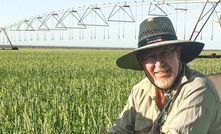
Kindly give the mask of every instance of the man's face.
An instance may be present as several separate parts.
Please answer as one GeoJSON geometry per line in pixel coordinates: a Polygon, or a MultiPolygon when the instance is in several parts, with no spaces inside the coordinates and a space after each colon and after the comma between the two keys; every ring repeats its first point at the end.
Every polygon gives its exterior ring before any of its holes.
{"type": "Polygon", "coordinates": [[[177,77],[179,69],[180,55],[180,47],[174,46],[163,46],[163,47],[151,49],[146,51],[138,57],[145,70],[151,79],[152,79],[156,86],[163,89],[169,89],[172,85],[174,82],[176,77],[177,77]]]}

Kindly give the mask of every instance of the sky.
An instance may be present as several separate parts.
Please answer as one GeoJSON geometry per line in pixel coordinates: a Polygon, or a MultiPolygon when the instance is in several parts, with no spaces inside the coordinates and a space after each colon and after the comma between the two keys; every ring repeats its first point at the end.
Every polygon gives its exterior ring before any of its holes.
{"type": "MultiPolygon", "coordinates": [[[[111,4],[123,3],[126,1],[124,0],[84,0],[18,0],[20,1],[14,0],[0,0],[0,28],[10,25],[24,19],[34,16],[52,12],[55,11],[66,10],[72,8],[77,8],[85,6],[87,7],[91,5],[100,5],[112,3],[111,4]]],[[[74,40],[70,41],[60,40],[57,41],[58,45],[65,44],[70,45],[90,47],[90,46],[94,47],[98,46],[99,47],[120,47],[137,48],[137,36],[139,29],[139,25],[138,27],[131,24],[114,24],[115,26],[108,28],[101,28],[93,29],[86,31],[82,33],[82,31],[76,33],[79,35],[74,38],[82,38],[76,41],[74,40]],[[116,37],[111,38],[108,40],[107,30],[112,31],[114,35],[118,35],[118,38],[116,37]],[[98,33],[99,29],[103,32],[98,33]],[[103,39],[98,40],[99,36],[103,39]],[[104,34],[101,37],[100,33],[104,34]],[[78,34],[80,34],[85,34],[82,36],[78,34]],[[87,36],[88,33],[92,34],[87,36]],[[132,35],[127,37],[128,34],[132,35]],[[94,38],[92,40],[88,38],[94,38]]],[[[209,39],[201,40],[206,43],[205,49],[221,49],[221,40],[217,39],[212,41],[208,38],[209,39]],[[209,45],[213,43],[215,45],[209,45]]],[[[208,30],[205,30],[203,37],[212,36],[216,36],[221,34],[221,28],[219,27],[211,29],[212,25],[210,23],[208,30]],[[219,31],[217,31],[211,35],[211,31],[211,30],[215,29],[219,31]],[[210,33],[210,35],[207,35],[207,32],[210,33]]],[[[23,44],[28,45],[33,45],[38,44],[38,42],[34,42],[30,39],[29,41],[22,42],[23,44]]],[[[47,41],[44,41],[43,45],[46,44],[53,45],[56,43],[50,42],[48,38],[47,41]]],[[[193,29],[194,23],[188,24],[187,29],[193,29]]],[[[19,44],[18,39],[12,39],[13,44],[19,44]]],[[[136,0],[127,0],[126,3],[132,3],[136,0]]],[[[0,32],[0,43],[3,35],[0,32]]],[[[33,36],[30,32],[29,38],[33,36]]],[[[184,35],[180,35],[181,39],[184,35]]],[[[16,36],[14,35],[8,34],[11,36],[16,36]]],[[[181,22],[183,18],[180,18],[181,22]]],[[[136,2],[141,2],[141,0],[136,2]]],[[[39,36],[44,36],[43,34],[39,36]]],[[[41,33],[44,34],[46,33],[41,33]]],[[[24,35],[27,36],[29,35],[24,35]]],[[[38,36],[40,35],[35,35],[38,36]]],[[[24,37],[27,38],[29,37],[24,37]]],[[[24,39],[27,40],[29,39],[24,39]]]]}

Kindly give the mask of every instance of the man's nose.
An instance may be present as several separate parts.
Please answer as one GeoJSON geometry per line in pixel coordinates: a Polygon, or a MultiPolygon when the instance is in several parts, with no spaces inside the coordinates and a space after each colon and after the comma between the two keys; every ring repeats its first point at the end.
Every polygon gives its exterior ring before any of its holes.
{"type": "Polygon", "coordinates": [[[160,67],[161,66],[165,63],[164,62],[160,56],[157,56],[156,60],[155,65],[156,66],[160,67]]]}

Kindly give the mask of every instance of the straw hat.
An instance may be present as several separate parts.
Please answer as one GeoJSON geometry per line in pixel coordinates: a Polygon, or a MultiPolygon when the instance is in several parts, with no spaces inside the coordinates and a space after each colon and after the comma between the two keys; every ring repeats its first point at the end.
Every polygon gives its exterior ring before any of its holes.
{"type": "Polygon", "coordinates": [[[143,70],[143,69],[139,62],[137,58],[137,54],[141,51],[158,47],[169,45],[182,45],[181,56],[181,61],[187,63],[191,61],[197,57],[200,53],[204,47],[204,43],[194,41],[184,40],[177,40],[177,37],[172,23],[168,17],[156,17],[154,18],[150,18],[143,21],[140,25],[139,37],[138,44],[138,48],[119,58],[116,62],[119,67],[128,69],[139,70],[143,70]]]}

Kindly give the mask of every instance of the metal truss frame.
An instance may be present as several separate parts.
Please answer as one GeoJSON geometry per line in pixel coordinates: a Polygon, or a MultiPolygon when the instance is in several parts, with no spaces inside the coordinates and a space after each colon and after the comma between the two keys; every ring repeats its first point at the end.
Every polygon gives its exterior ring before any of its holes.
{"type": "Polygon", "coordinates": [[[129,5],[125,4],[123,5],[115,5],[112,10],[108,18],[108,21],[119,22],[135,22],[135,20],[131,9],[129,5]],[[122,10],[123,14],[127,16],[127,18],[128,16],[130,20],[118,19],[112,19],[114,15],[115,16],[118,12],[119,14],[122,10]],[[128,8],[129,12],[127,12],[127,10],[128,8]],[[115,8],[119,7],[118,8],[118,9],[115,8]]]}
{"type": "Polygon", "coordinates": [[[94,6],[96,7],[88,7],[84,13],[83,14],[79,21],[79,25],[92,26],[108,26],[108,23],[105,17],[103,12],[100,7],[94,6]],[[91,21],[91,23],[83,21],[90,15],[92,15],[93,12],[95,15],[97,15],[93,18],[96,19],[96,17],[97,16],[103,23],[98,24],[96,21],[95,19],[95,21],[93,24],[91,21]]]}
{"type": "Polygon", "coordinates": [[[0,33],[3,32],[3,33],[6,37],[12,49],[14,48],[10,39],[7,33],[5,28],[0,28],[0,33]]]}
{"type": "Polygon", "coordinates": [[[213,6],[205,13],[204,12],[208,3],[212,3],[208,0],[205,2],[207,3],[205,3],[203,8],[198,19],[191,35],[189,40],[194,40],[195,41],[201,32],[204,27],[208,21],[212,14],[213,13],[220,2],[220,0],[214,4],[214,2],[212,2],[213,6]],[[208,15],[205,22],[203,23],[202,27],[198,30],[196,30],[199,23],[202,19],[206,17],[206,15],[208,15]],[[194,33],[197,33],[194,39],[193,39],[194,33]]]}
{"type": "MultiPolygon", "coordinates": [[[[77,9],[69,9],[65,11],[61,11],[42,15],[43,16],[36,16],[29,19],[25,19],[21,21],[10,26],[9,30],[20,31],[35,31],[39,30],[40,31],[45,30],[43,31],[57,30],[78,29],[86,29],[88,25],[89,26],[109,26],[109,22],[134,22],[136,21],[134,17],[133,13],[131,9],[131,6],[144,5],[149,5],[148,15],[159,16],[167,16],[167,13],[159,6],[164,5],[166,5],[171,7],[175,10],[188,10],[186,9],[178,9],[172,6],[172,4],[187,3],[205,3],[205,7],[207,3],[216,3],[214,7],[212,7],[210,14],[215,11],[216,6],[220,3],[220,0],[215,2],[214,0],[195,0],[171,1],[161,0],[163,1],[144,2],[126,3],[122,3],[97,6],[98,5],[87,7],[80,7],[77,9]],[[99,24],[95,22],[93,23],[86,22],[86,19],[92,14],[96,15],[94,17],[99,19],[102,24],[99,24]],[[72,16],[77,22],[76,26],[69,26],[69,25],[65,23],[66,18],[72,16]],[[110,13],[107,18],[106,20],[106,18],[102,9],[102,8],[106,8],[109,7],[113,7],[110,13]],[[120,18],[115,19],[117,14],[122,14],[128,18],[127,20],[120,18]],[[49,20],[50,22],[52,18],[56,21],[54,27],[50,27],[49,24],[49,20]],[[37,20],[40,25],[37,27],[35,27],[34,24],[37,20]],[[83,11],[82,15],[79,14],[79,11],[83,11]],[[158,13],[155,12],[158,11],[158,13]]],[[[202,12],[201,14],[196,25],[198,24],[201,19],[202,15],[202,12]]],[[[194,33],[195,31],[197,29],[194,29],[194,33]]],[[[192,35],[190,39],[192,39],[192,35]]],[[[218,12],[217,15],[218,17],[218,12]]],[[[220,19],[221,21],[221,16],[220,19]]]]}
{"type": "MultiPolygon", "coordinates": [[[[48,13],[41,15],[36,16],[25,19],[6,27],[1,28],[0,34],[2,31],[7,35],[6,29],[14,31],[46,31],[57,30],[80,29],[87,29],[88,26],[103,26],[108,27],[110,22],[114,22],[123,23],[129,22],[136,23],[136,13],[135,18],[131,6],[144,6],[149,5],[149,9],[147,14],[153,16],[168,16],[167,12],[160,6],[164,5],[170,7],[174,10],[183,10],[187,11],[189,9],[183,8],[177,8],[173,6],[174,4],[197,3],[204,3],[204,6],[200,14],[189,40],[196,40],[198,36],[202,30],[213,13],[215,12],[221,27],[221,12],[216,11],[216,8],[221,1],[221,0],[171,0],[161,0],[163,1],[141,2],[126,3],[121,3],[96,6],[82,7],[59,11],[58,12],[48,13]],[[199,22],[204,18],[206,18],[206,20],[203,24],[199,30],[197,30],[199,22]],[[68,17],[72,17],[72,21],[76,23],[67,25],[68,17]],[[209,3],[213,5],[205,14],[206,7],[209,3]],[[108,9],[111,10],[106,17],[104,13],[104,9],[108,9]],[[118,15],[124,16],[121,19],[118,15]],[[91,22],[86,21],[91,18],[91,22]],[[194,39],[195,33],[196,35],[194,39]],[[52,24],[53,21],[53,26],[52,24]]],[[[8,35],[6,39],[9,39],[8,35]]]]}

